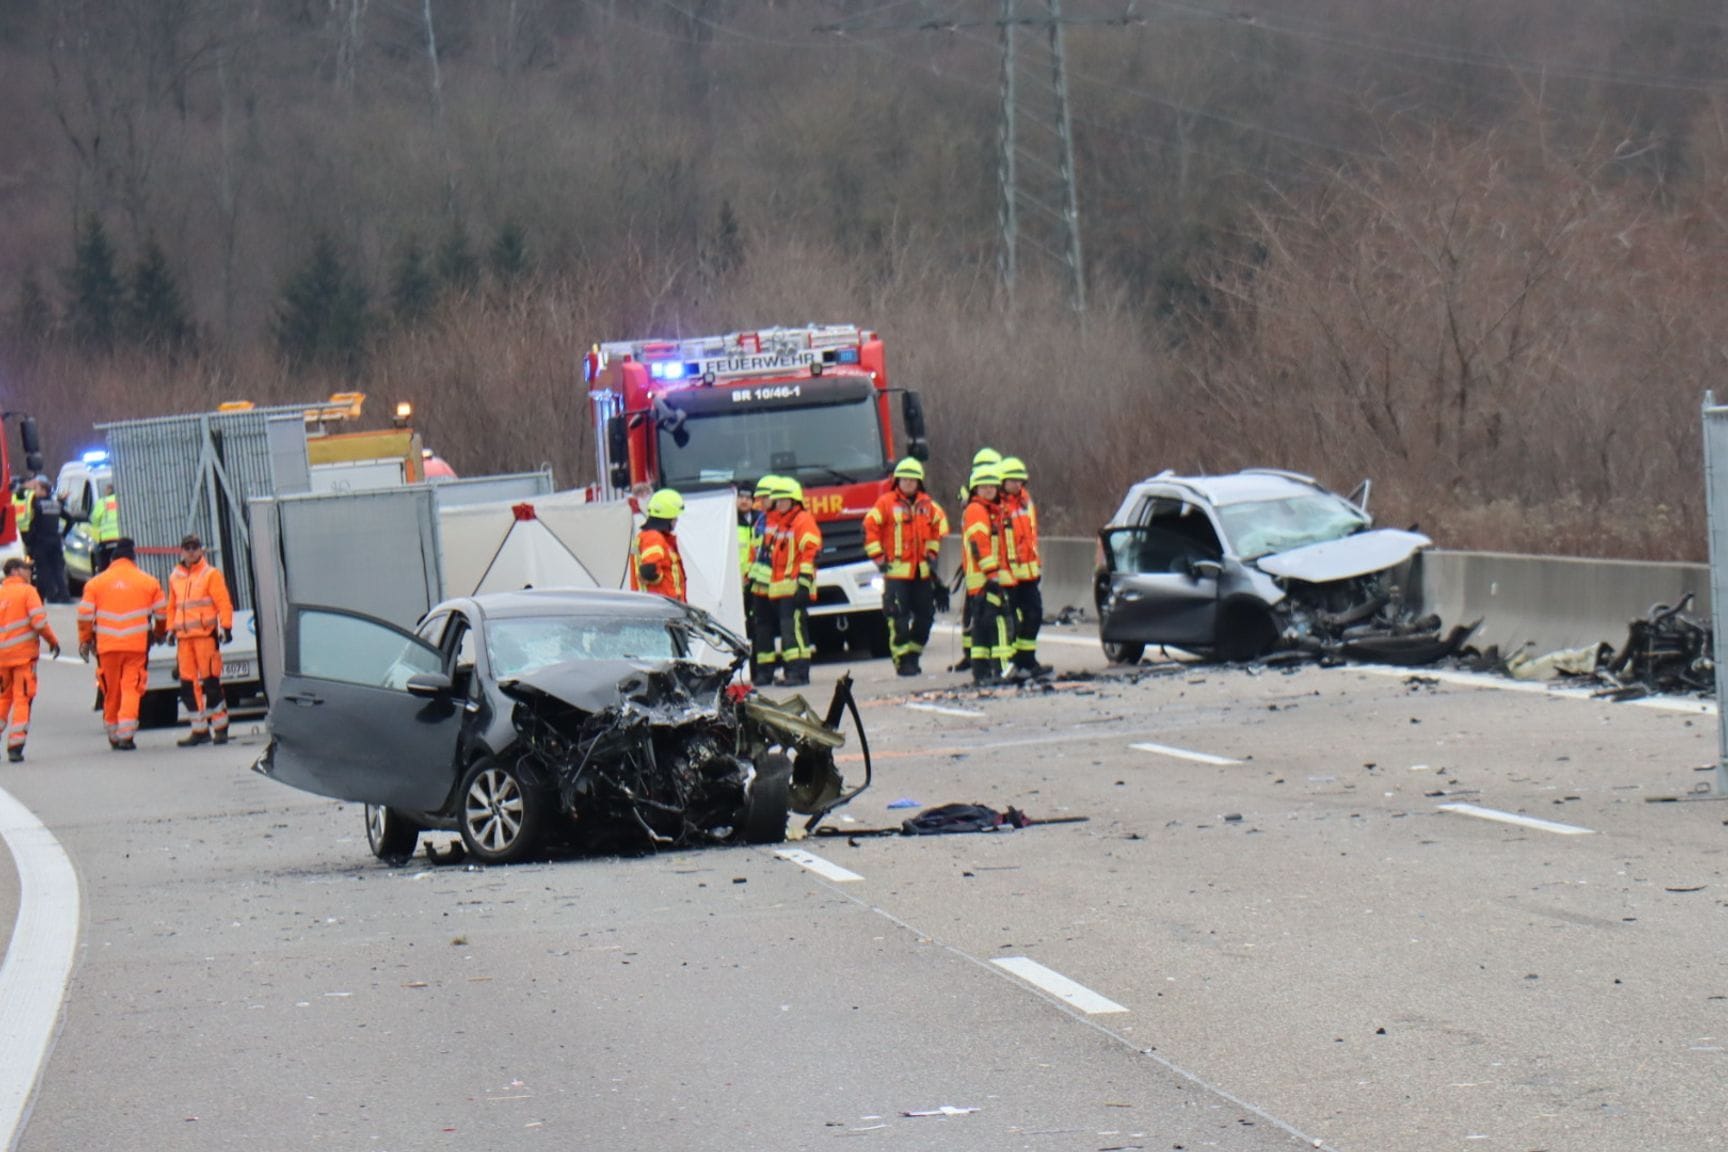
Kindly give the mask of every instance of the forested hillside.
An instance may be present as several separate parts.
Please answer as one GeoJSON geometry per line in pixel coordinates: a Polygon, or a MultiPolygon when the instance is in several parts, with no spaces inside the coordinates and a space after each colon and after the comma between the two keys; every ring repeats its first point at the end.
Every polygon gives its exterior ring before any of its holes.
{"type": "Polygon", "coordinates": [[[85,446],[92,421],[203,408],[228,398],[292,402],[360,386],[380,409],[411,399],[428,441],[465,473],[552,464],[566,484],[588,480],[592,451],[577,358],[595,340],[814,321],[863,323],[885,333],[895,380],[924,390],[943,495],[982,442],[1026,456],[1050,532],[1092,532],[1129,479],[1163,469],[1222,471],[1256,463],[1311,471],[1340,487],[1373,476],[1376,511],[1454,546],[1667,558],[1703,557],[1698,404],[1727,361],[1728,13],[1702,0],[1072,0],[1061,3],[1087,308],[1070,309],[1045,0],[1014,3],[1020,236],[1014,293],[999,277],[1000,0],[3,0],[0,15],[0,382],[5,408],[37,414],[57,456],[85,446]]]}

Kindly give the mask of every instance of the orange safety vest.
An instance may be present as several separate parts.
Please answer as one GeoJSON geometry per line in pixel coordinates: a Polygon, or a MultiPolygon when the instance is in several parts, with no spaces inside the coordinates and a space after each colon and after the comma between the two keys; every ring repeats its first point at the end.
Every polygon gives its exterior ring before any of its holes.
{"type": "Polygon", "coordinates": [[[80,644],[94,640],[98,653],[146,653],[153,636],[159,639],[164,633],[166,602],[159,582],[127,558],[115,558],[109,567],[86,583],[77,612],[80,644]]]}
{"type": "Polygon", "coordinates": [[[0,668],[12,668],[32,664],[40,658],[40,640],[45,638],[51,646],[58,647],[59,642],[48,622],[45,608],[37,589],[22,576],[14,574],[0,582],[0,668]]]}
{"type": "Polygon", "coordinates": [[[1000,511],[995,504],[974,496],[968,503],[963,516],[962,541],[966,576],[965,581],[968,594],[980,593],[988,583],[1001,583],[1005,574],[1000,543],[1000,511]]]}
{"type": "Polygon", "coordinates": [[[920,490],[909,500],[895,487],[881,495],[864,518],[865,552],[872,562],[884,557],[888,563],[884,574],[887,579],[908,580],[927,579],[948,527],[947,516],[926,491],[920,490]]]}
{"type": "Polygon", "coordinates": [[[814,516],[802,506],[795,506],[791,511],[780,516],[777,524],[771,520],[768,530],[771,546],[771,568],[767,594],[770,599],[784,599],[795,595],[800,581],[808,581],[813,588],[816,571],[816,561],[822,546],[822,535],[814,516]]]}
{"type": "Polygon", "coordinates": [[[662,595],[684,603],[687,598],[684,569],[674,533],[643,528],[633,542],[630,569],[631,589],[662,595]],[[642,574],[642,566],[653,564],[657,570],[657,578],[650,583],[642,574]]]}
{"type": "Polygon", "coordinates": [[[1041,577],[1041,564],[1039,556],[1037,514],[1029,493],[1024,488],[1015,496],[1004,496],[1004,539],[1007,565],[1016,582],[1030,581],[1041,577]]]}
{"type": "Polygon", "coordinates": [[[232,629],[233,609],[223,574],[206,560],[202,560],[194,567],[189,569],[178,563],[170,575],[168,602],[168,628],[178,637],[208,637],[214,635],[217,628],[232,629]]]}

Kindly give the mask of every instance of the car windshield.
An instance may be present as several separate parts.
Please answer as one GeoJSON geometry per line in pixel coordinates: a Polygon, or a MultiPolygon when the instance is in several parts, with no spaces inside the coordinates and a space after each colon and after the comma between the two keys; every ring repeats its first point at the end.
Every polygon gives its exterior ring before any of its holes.
{"type": "Polygon", "coordinates": [[[1312,493],[1283,499],[1248,502],[1218,506],[1217,512],[1225,533],[1236,555],[1247,560],[1346,537],[1368,526],[1369,520],[1364,514],[1337,496],[1326,493],[1312,493]]]}
{"type": "Polygon", "coordinates": [[[880,478],[886,471],[877,403],[872,393],[842,402],[800,407],[749,408],[711,413],[691,412],[680,432],[688,437],[681,447],[671,430],[661,430],[658,440],[663,485],[683,490],[723,487],[741,479],[753,480],[767,474],[791,475],[810,485],[880,478]]]}
{"type": "Polygon", "coordinates": [[[549,666],[574,661],[603,660],[668,660],[682,657],[682,644],[665,620],[607,616],[537,616],[496,618],[487,623],[486,646],[495,681],[511,680],[549,666]]]}

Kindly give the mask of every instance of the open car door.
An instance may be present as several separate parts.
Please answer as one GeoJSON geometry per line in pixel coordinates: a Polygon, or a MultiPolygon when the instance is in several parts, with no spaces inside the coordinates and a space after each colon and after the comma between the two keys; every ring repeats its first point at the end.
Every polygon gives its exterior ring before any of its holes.
{"type": "Polygon", "coordinates": [[[1106,569],[1099,574],[1100,637],[1107,643],[1137,643],[1207,648],[1215,642],[1221,566],[1192,540],[1153,525],[1107,528],[1101,535],[1106,569]]]}
{"type": "Polygon", "coordinates": [[[334,608],[291,606],[288,611],[281,690],[271,702],[268,720],[271,740],[256,769],[283,783],[316,794],[411,812],[438,812],[444,807],[456,784],[456,753],[466,702],[454,695],[442,652],[407,632],[376,618],[334,608]]]}

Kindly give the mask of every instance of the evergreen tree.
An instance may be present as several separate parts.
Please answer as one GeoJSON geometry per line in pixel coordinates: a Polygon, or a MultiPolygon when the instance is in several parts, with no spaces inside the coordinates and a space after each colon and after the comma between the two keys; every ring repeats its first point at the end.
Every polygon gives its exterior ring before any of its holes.
{"type": "Polygon", "coordinates": [[[116,271],[114,253],[100,219],[91,216],[78,234],[75,242],[74,265],[67,277],[68,297],[68,318],[74,339],[82,347],[92,350],[104,350],[112,347],[122,317],[123,285],[116,271]]]}
{"type": "Polygon", "coordinates": [[[173,352],[191,343],[193,328],[187,317],[178,285],[164,253],[153,235],[147,242],[132,270],[126,320],[126,334],[134,342],[154,349],[173,352]]]}
{"type": "Polygon", "coordinates": [[[498,283],[506,287],[514,285],[528,270],[528,256],[524,229],[514,221],[506,223],[500,228],[489,253],[489,260],[493,274],[498,283]]]}
{"type": "Polygon", "coordinates": [[[326,235],[319,236],[306,263],[284,285],[281,304],[274,326],[278,347],[294,367],[325,366],[356,373],[363,363],[370,320],[366,288],[358,276],[345,265],[335,243],[326,235]]]}
{"type": "Polygon", "coordinates": [[[479,274],[479,262],[471,250],[465,226],[459,219],[454,219],[438,250],[436,262],[439,280],[449,289],[458,292],[469,292],[476,286],[479,274]]]}
{"type": "Polygon", "coordinates": [[[26,268],[20,283],[17,306],[13,318],[14,332],[20,344],[28,348],[36,348],[46,343],[52,333],[54,322],[53,307],[36,274],[35,267],[26,268]]]}
{"type": "Polygon", "coordinates": [[[411,324],[424,317],[436,303],[439,286],[428,266],[426,255],[417,238],[411,235],[407,240],[392,275],[391,300],[394,313],[399,323],[411,324]]]}

